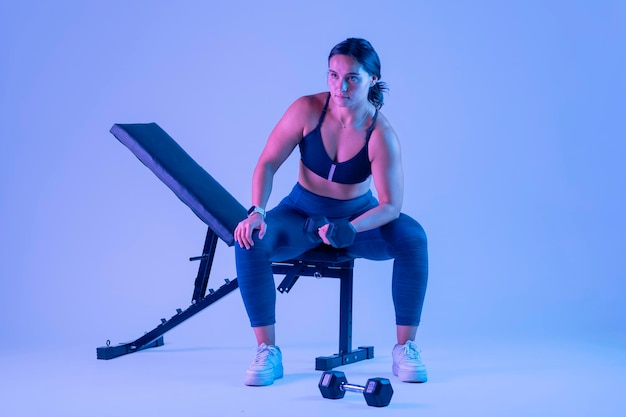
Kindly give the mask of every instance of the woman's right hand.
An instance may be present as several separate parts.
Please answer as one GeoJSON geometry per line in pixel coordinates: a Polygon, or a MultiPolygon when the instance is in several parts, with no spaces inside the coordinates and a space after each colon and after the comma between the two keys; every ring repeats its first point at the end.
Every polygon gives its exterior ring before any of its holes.
{"type": "Polygon", "coordinates": [[[242,248],[250,249],[250,247],[254,246],[254,242],[252,236],[254,230],[259,229],[259,240],[264,237],[267,227],[264,217],[259,213],[255,213],[240,222],[237,226],[234,232],[234,236],[235,240],[240,246],[242,248]]]}

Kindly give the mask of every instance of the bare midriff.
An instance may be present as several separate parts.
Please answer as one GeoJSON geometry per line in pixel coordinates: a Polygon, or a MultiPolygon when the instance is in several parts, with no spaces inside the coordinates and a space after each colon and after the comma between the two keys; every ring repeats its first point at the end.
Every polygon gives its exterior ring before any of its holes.
{"type": "Polygon", "coordinates": [[[313,193],[322,196],[342,200],[346,200],[358,197],[366,193],[370,190],[371,176],[363,182],[356,184],[343,184],[330,181],[314,173],[307,168],[300,162],[298,181],[304,188],[313,193]]]}

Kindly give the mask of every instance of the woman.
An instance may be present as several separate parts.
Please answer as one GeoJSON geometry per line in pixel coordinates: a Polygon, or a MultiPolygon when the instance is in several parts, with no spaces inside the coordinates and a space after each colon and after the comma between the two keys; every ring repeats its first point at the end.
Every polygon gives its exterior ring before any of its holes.
{"type": "Polygon", "coordinates": [[[271,133],[254,170],[252,186],[252,204],[248,217],[239,223],[235,230],[237,271],[240,290],[258,345],[256,356],[246,373],[245,385],[268,385],[283,376],[282,355],[275,343],[275,309],[276,293],[270,262],[291,259],[321,244],[344,246],[346,251],[353,256],[376,260],[394,259],[392,293],[396,315],[397,343],[393,350],[393,373],[405,382],[426,382],[427,374],[414,341],[426,290],[428,267],[426,237],[421,225],[401,211],[403,196],[403,177],[399,141],[389,122],[380,111],[387,86],[381,80],[379,57],[369,42],[363,39],[350,38],[335,46],[329,54],[328,91],[299,98],[288,108],[271,133]],[[297,183],[289,195],[272,210],[265,212],[274,175],[296,146],[300,147],[301,159],[297,183]],[[319,242],[310,239],[303,231],[307,217],[326,216],[318,228],[319,242]],[[348,238],[339,244],[330,230],[331,225],[348,238]],[[374,198],[370,189],[372,180],[379,198],[374,198]]]}

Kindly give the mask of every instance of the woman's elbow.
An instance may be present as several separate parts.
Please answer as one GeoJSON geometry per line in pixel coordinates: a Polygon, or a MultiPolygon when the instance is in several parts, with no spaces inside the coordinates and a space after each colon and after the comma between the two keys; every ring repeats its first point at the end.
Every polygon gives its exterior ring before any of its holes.
{"type": "Polygon", "coordinates": [[[386,204],[386,210],[389,217],[391,221],[396,219],[400,216],[401,212],[401,204],[397,204],[390,203],[386,204]]]}

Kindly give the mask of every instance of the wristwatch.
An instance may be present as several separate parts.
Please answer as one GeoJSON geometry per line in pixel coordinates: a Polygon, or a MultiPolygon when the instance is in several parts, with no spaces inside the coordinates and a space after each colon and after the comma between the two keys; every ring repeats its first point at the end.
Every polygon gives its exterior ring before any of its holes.
{"type": "Polygon", "coordinates": [[[250,207],[247,213],[248,213],[248,216],[253,215],[251,214],[257,213],[261,214],[264,219],[266,215],[266,211],[262,208],[254,205],[250,207]]]}

